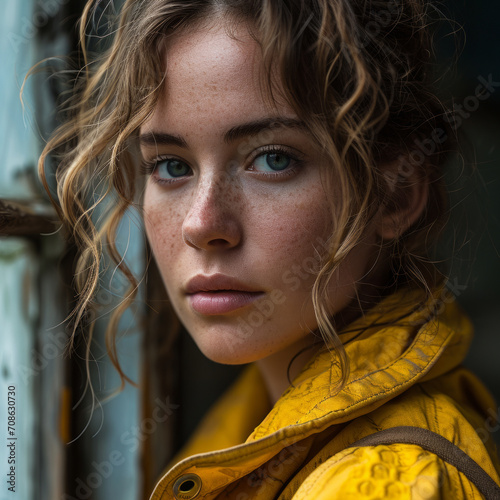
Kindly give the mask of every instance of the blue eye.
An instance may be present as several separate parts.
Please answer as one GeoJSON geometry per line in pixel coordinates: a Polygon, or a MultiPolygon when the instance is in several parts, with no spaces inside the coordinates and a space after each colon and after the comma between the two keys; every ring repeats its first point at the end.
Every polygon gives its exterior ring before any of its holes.
{"type": "Polygon", "coordinates": [[[174,159],[166,159],[157,161],[155,170],[156,176],[160,179],[167,179],[176,178],[188,175],[190,172],[190,167],[185,163],[181,161],[174,159]]]}
{"type": "Polygon", "coordinates": [[[290,156],[281,151],[272,152],[263,154],[259,156],[255,159],[254,164],[257,168],[264,169],[268,168],[274,171],[280,171],[285,169],[290,166],[292,160],[290,156]]]}

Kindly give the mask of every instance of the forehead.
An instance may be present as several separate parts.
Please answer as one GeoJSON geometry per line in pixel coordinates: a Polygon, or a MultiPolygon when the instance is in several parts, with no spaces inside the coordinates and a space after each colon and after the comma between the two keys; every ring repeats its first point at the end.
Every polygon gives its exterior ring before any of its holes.
{"type": "Polygon", "coordinates": [[[229,20],[222,19],[211,22],[210,25],[198,23],[185,29],[169,38],[165,45],[164,55],[167,66],[167,76],[174,72],[174,77],[189,79],[202,74],[208,83],[217,83],[221,77],[227,77],[231,73],[234,80],[240,78],[246,80],[251,76],[253,81],[257,75],[252,75],[260,69],[260,48],[250,35],[248,25],[242,22],[231,24],[229,20]]]}
{"type": "Polygon", "coordinates": [[[194,118],[200,123],[207,120],[212,121],[222,117],[230,121],[239,121],[259,118],[273,110],[275,114],[291,114],[291,110],[284,102],[271,104],[267,94],[263,94],[265,73],[263,69],[260,45],[251,36],[247,25],[242,22],[231,24],[231,36],[227,33],[227,20],[220,20],[212,23],[208,26],[198,24],[170,37],[164,47],[164,62],[166,70],[163,91],[154,114],[148,124],[156,126],[167,121],[180,124],[194,118]]]}

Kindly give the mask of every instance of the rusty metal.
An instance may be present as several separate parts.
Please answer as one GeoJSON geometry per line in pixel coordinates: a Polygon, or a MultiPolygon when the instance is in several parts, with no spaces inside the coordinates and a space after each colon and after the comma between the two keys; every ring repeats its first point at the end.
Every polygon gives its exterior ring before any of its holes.
{"type": "Polygon", "coordinates": [[[39,236],[43,234],[49,234],[58,230],[61,224],[58,220],[55,211],[50,207],[40,204],[4,199],[0,201],[0,236],[39,236]]]}

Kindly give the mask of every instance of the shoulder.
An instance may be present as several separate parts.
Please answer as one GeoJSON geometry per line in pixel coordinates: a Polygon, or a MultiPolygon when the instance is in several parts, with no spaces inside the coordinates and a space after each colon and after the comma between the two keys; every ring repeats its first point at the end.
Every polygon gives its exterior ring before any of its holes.
{"type": "Polygon", "coordinates": [[[456,500],[483,498],[475,486],[455,468],[442,460],[436,455],[416,445],[406,444],[393,444],[350,448],[335,454],[318,467],[308,476],[294,495],[293,500],[367,499],[389,498],[406,499],[425,499],[452,498],[456,500]]]}
{"type": "Polygon", "coordinates": [[[399,426],[410,426],[434,432],[456,446],[481,467],[498,483],[499,479],[495,450],[488,450],[493,440],[483,440],[478,432],[484,422],[481,416],[453,398],[430,386],[425,387],[419,386],[409,390],[405,394],[350,422],[321,449],[302,476],[303,481],[292,500],[368,499],[387,498],[410,499],[431,499],[451,498],[455,500],[483,498],[474,484],[452,464],[444,460],[428,447],[391,440],[389,444],[381,444],[370,446],[348,447],[361,438],[386,429],[392,429],[399,426]]]}

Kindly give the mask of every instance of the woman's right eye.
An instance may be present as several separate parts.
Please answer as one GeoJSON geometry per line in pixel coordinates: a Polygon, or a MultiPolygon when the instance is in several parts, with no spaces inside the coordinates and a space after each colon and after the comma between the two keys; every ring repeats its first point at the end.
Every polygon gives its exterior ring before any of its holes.
{"type": "Polygon", "coordinates": [[[161,179],[175,178],[184,176],[189,174],[190,168],[187,164],[181,161],[174,159],[166,159],[157,162],[155,172],[157,176],[161,179]]]}
{"type": "Polygon", "coordinates": [[[146,165],[146,173],[148,173],[158,182],[171,182],[179,178],[189,176],[191,172],[191,168],[183,161],[173,158],[166,158],[162,159],[160,158],[146,165]]]}

